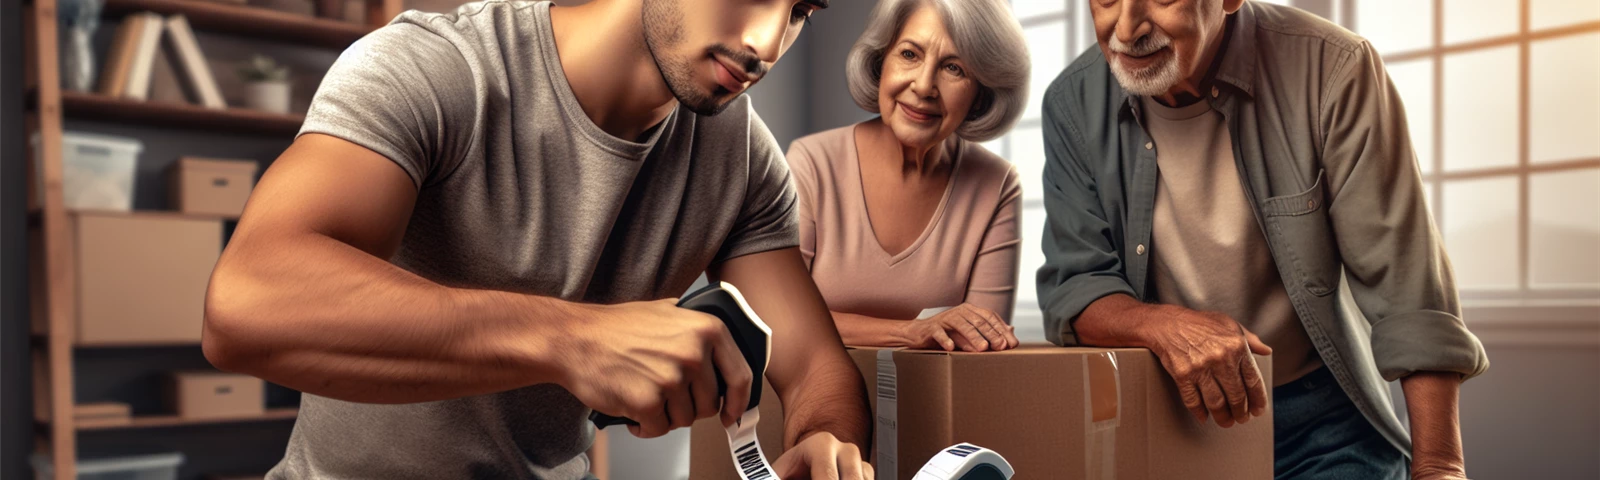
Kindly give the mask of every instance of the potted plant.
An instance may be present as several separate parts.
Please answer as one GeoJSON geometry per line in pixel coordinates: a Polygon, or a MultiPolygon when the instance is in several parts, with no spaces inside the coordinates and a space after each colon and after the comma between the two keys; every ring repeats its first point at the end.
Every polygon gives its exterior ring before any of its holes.
{"type": "Polygon", "coordinates": [[[257,54],[249,61],[242,64],[237,71],[245,86],[245,103],[249,108],[276,113],[289,113],[290,97],[290,88],[288,68],[263,55],[257,54]]]}

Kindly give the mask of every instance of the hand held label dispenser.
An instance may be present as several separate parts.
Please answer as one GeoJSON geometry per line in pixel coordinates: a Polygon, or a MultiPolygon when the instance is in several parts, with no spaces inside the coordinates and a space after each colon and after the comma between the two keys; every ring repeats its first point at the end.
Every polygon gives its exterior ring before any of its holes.
{"type": "MultiPolygon", "coordinates": [[[[730,449],[741,478],[745,480],[776,480],[777,476],[763,454],[756,437],[759,416],[758,405],[761,397],[762,379],[770,359],[771,341],[771,330],[748,305],[737,289],[729,283],[719,282],[696,291],[683,298],[677,306],[713,315],[723,321],[751,370],[752,380],[749,405],[739,419],[727,429],[730,449]]],[[[599,428],[621,424],[638,424],[632,420],[593,412],[589,418],[599,428]]],[[[719,372],[717,378],[719,395],[727,393],[719,372]]]]}

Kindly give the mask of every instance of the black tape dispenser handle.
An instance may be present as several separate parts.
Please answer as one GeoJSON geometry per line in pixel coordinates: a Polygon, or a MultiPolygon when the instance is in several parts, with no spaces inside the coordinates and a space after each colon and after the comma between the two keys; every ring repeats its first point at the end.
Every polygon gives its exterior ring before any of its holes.
{"type": "MultiPolygon", "coordinates": [[[[745,411],[757,408],[761,395],[762,383],[770,348],[770,329],[756,317],[736,288],[724,282],[719,282],[696,291],[680,300],[677,307],[695,310],[712,315],[722,320],[752,371],[752,382],[749,403],[745,411]]],[[[600,429],[615,425],[638,425],[637,421],[624,417],[617,417],[595,411],[590,414],[590,420],[600,429]]],[[[716,372],[718,396],[726,395],[726,387],[720,372],[716,372]]]]}

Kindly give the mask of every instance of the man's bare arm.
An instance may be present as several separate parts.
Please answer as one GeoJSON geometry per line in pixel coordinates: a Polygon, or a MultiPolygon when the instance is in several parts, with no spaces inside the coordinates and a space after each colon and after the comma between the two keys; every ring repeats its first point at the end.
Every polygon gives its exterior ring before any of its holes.
{"type": "Polygon", "coordinates": [[[767,376],[785,406],[785,447],[791,447],[811,433],[828,432],[841,441],[857,445],[861,452],[868,452],[871,445],[871,418],[863,381],[845,350],[825,304],[810,276],[797,249],[789,248],[738,257],[712,267],[707,275],[714,281],[725,281],[736,286],[758,314],[773,330],[773,352],[767,376]]]}
{"type": "Polygon", "coordinates": [[[1079,340],[1085,345],[1119,347],[1140,347],[1149,349],[1156,355],[1178,386],[1182,400],[1197,420],[1202,422],[1209,414],[1222,428],[1245,422],[1266,411],[1268,386],[1258,373],[1250,355],[1268,355],[1272,350],[1230,317],[1214,312],[1200,312],[1174,305],[1146,304],[1126,294],[1116,293],[1099,298],[1090,304],[1073,324],[1079,340]]]}
{"type": "Polygon", "coordinates": [[[650,438],[717,413],[714,378],[708,379],[712,366],[721,367],[732,390],[728,402],[746,402],[750,375],[725,327],[711,315],[674,307],[674,298],[603,306],[573,303],[543,296],[442,286],[388,263],[399,247],[417,192],[402,168],[370,150],[337,138],[313,134],[300,137],[270,168],[254,192],[232,241],[215,269],[207,295],[203,347],[207,358],[219,368],[246,373],[312,394],[366,403],[410,403],[492,393],[540,383],[557,383],[593,409],[639,421],[633,433],[650,438]],[[712,392],[691,403],[691,391],[712,392]]]}
{"type": "Polygon", "coordinates": [[[420,277],[386,262],[398,248],[416,197],[416,188],[401,167],[367,149],[334,137],[311,134],[301,137],[265,172],[212,276],[207,295],[203,346],[207,358],[219,368],[247,373],[306,392],[345,400],[382,403],[427,401],[493,392],[557,379],[550,360],[538,354],[550,351],[547,339],[560,338],[558,318],[575,316],[582,307],[555,300],[503,292],[449,288],[420,277]],[[531,330],[550,330],[546,335],[515,334],[531,330]]]}

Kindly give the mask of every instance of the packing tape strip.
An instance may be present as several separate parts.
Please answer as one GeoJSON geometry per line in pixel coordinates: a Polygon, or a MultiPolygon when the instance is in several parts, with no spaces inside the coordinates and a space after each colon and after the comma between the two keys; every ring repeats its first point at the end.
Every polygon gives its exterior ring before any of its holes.
{"type": "Polygon", "coordinates": [[[757,438],[757,431],[760,418],[759,409],[751,409],[746,411],[736,423],[727,427],[730,449],[736,468],[742,480],[777,480],[777,475],[767,460],[757,438]]]}
{"type": "Polygon", "coordinates": [[[1116,432],[1120,415],[1120,380],[1115,354],[1108,351],[1087,356],[1084,363],[1085,427],[1085,479],[1110,480],[1116,478],[1115,459],[1116,432]]]}
{"type": "Polygon", "coordinates": [[[876,396],[877,400],[875,438],[875,445],[877,464],[875,469],[877,480],[897,480],[897,374],[893,356],[894,350],[884,349],[877,352],[876,396]]]}

